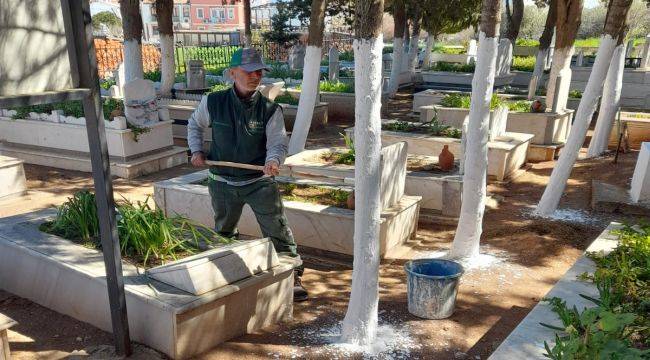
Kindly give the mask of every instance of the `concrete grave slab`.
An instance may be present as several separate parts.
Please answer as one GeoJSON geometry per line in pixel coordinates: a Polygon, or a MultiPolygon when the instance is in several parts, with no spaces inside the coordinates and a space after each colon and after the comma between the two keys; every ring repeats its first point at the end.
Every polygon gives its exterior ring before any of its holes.
{"type": "Polygon", "coordinates": [[[27,189],[25,173],[23,166],[23,161],[19,159],[0,155],[0,201],[12,197],[19,196],[25,193],[27,189]]]}
{"type": "Polygon", "coordinates": [[[637,203],[640,202],[650,202],[650,141],[642,143],[640,152],[638,156],[637,161],[631,183],[630,194],[633,201],[637,203]]]}

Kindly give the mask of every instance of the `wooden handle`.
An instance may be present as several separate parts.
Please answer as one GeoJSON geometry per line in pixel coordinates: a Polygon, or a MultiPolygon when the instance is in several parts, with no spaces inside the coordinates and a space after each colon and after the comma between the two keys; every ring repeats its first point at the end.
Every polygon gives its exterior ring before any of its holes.
{"type": "MultiPolygon", "coordinates": [[[[324,180],[334,184],[353,184],[353,179],[317,174],[312,174],[296,171],[291,168],[291,166],[281,165],[280,168],[280,175],[293,178],[298,177],[303,178],[324,180]]],[[[263,171],[264,167],[265,166],[223,161],[216,161],[206,160],[205,163],[211,166],[220,166],[238,168],[263,171]]]]}
{"type": "Polygon", "coordinates": [[[265,166],[240,163],[223,161],[215,161],[207,160],[204,162],[208,165],[213,166],[219,166],[230,167],[246,169],[263,171],[264,167],[265,166]]]}

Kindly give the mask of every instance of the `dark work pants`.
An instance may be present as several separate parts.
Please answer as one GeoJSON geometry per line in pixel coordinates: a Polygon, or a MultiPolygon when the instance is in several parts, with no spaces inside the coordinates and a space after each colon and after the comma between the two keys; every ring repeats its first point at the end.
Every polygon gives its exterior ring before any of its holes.
{"type": "MultiPolygon", "coordinates": [[[[277,252],[294,257],[298,257],[296,244],[286,218],[277,182],[271,178],[264,178],[251,184],[240,186],[233,186],[226,183],[210,179],[208,186],[214,212],[215,230],[221,235],[227,237],[238,237],[237,225],[240,219],[244,205],[248,204],[254,212],[263,236],[270,238],[277,252]]],[[[302,275],[303,270],[302,266],[296,269],[298,276],[302,275]]]]}

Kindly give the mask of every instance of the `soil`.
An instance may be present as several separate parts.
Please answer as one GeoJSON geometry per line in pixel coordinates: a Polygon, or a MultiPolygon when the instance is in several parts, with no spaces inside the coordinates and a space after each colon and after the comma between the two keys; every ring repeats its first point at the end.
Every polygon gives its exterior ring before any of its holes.
{"type": "Polygon", "coordinates": [[[312,186],[288,184],[280,184],[280,192],[284,200],[293,201],[305,202],[342,208],[347,208],[347,199],[350,193],[352,192],[338,189],[316,186],[312,186]]]}
{"type": "MultiPolygon", "coordinates": [[[[437,173],[451,173],[459,169],[456,165],[452,171],[445,171],[441,169],[436,161],[428,157],[417,155],[408,155],[407,162],[407,171],[415,171],[437,173]]],[[[331,165],[335,165],[340,156],[345,153],[341,151],[339,152],[330,152],[323,154],[320,158],[316,159],[325,164],[331,165]]],[[[348,165],[354,165],[354,161],[352,164],[345,164],[348,165]]]]}
{"type": "MultiPolygon", "coordinates": [[[[590,212],[591,180],[597,180],[628,188],[638,152],[620,154],[617,163],[613,163],[613,154],[576,163],[555,219],[534,218],[530,212],[539,199],[555,162],[533,163],[526,173],[508,183],[490,184],[488,190],[494,198],[500,199],[499,206],[486,210],[481,243],[481,266],[468,269],[462,278],[454,315],[445,320],[426,320],[415,317],[407,311],[405,277],[403,265],[410,258],[436,255],[450,247],[455,228],[450,226],[420,224],[416,238],[411,240],[404,255],[384,261],[380,268],[379,338],[384,341],[384,351],[376,358],[411,359],[486,359],[490,354],[561,277],[610,221],[640,221],[620,215],[590,212]]],[[[310,293],[310,301],[294,304],[294,319],[229,341],[197,357],[201,359],[332,359],[363,358],[348,347],[332,344],[348,304],[352,267],[350,262],[304,254],[306,269],[302,282],[310,293]]],[[[20,323],[8,332],[14,359],[59,359],[78,351],[94,354],[95,358],[104,358],[112,341],[110,334],[67,316],[61,315],[20,297],[0,291],[0,312],[20,323]]],[[[25,165],[30,193],[22,198],[0,203],[0,217],[9,216],[59,204],[76,190],[93,187],[90,174],[25,165]]],[[[145,200],[153,191],[152,182],[195,171],[189,166],[183,166],[133,180],[114,179],[116,198],[124,196],[132,200],[145,200]]],[[[339,133],[352,123],[335,123],[309,135],[308,147],[343,146],[339,133]]],[[[406,117],[410,110],[412,94],[401,91],[396,100],[385,103],[382,116],[394,118],[406,117]]],[[[148,359],[161,356],[144,346],[136,346],[136,358],[148,359]]]]}

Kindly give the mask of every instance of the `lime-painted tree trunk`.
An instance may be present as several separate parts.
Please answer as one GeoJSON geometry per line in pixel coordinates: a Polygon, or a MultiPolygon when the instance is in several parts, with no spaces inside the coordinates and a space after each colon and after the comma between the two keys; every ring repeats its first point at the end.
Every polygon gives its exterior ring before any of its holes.
{"type": "Polygon", "coordinates": [[[506,10],[506,29],[499,44],[499,53],[497,57],[497,75],[509,74],[513,59],[513,47],[517,39],[523,18],[524,8],[524,0],[512,0],[512,12],[510,8],[510,0],[505,0],[506,10]]]}
{"type": "Polygon", "coordinates": [[[435,44],[435,36],[431,34],[427,34],[426,45],[425,47],[423,59],[422,68],[425,69],[429,67],[431,62],[431,54],[433,50],[433,48],[435,44]]]}
{"type": "Polygon", "coordinates": [[[536,61],[533,73],[533,76],[537,78],[537,81],[535,85],[535,93],[540,85],[542,85],[543,74],[547,66],[547,60],[549,53],[555,27],[557,10],[557,0],[551,0],[549,3],[549,8],[543,32],[539,40],[540,43],[536,57],[536,61]]]}
{"type": "Polygon", "coordinates": [[[559,109],[565,109],[568,96],[572,73],[570,68],[571,60],[574,50],[573,46],[580,23],[583,5],[583,0],[557,0],[556,9],[556,25],[555,46],[549,79],[547,86],[546,107],[551,108],[554,102],[556,83],[558,77],[562,77],[562,86],[558,94],[558,98],[559,109]]]}
{"type": "Polygon", "coordinates": [[[413,74],[418,64],[419,38],[421,26],[421,12],[418,7],[415,18],[413,18],[413,28],[410,41],[408,55],[408,71],[413,74]]]}
{"type": "Polygon", "coordinates": [[[120,10],[122,19],[124,40],[124,53],[125,81],[130,81],[138,78],[142,80],[143,76],[142,47],[141,49],[143,24],[140,12],[140,7],[139,0],[120,0],[120,10]]]}
{"type": "Polygon", "coordinates": [[[611,0],[609,4],[604,31],[592,70],[580,103],[566,144],[552,172],[551,176],[536,210],[539,215],[546,216],[551,215],[557,208],[574,164],[578,156],[589,126],[590,121],[597,107],[598,98],[602,95],[604,82],[610,65],[615,48],[623,44],[628,12],[633,0],[611,0]]]}
{"type": "Polygon", "coordinates": [[[595,129],[588,148],[587,157],[596,157],[601,155],[606,151],[620,101],[623,79],[626,47],[623,43],[616,47],[606,76],[601,104],[595,129]]]}
{"type": "Polygon", "coordinates": [[[175,63],[174,50],[173,27],[172,17],[173,11],[173,0],[156,0],[155,5],[158,24],[158,28],[160,36],[161,62],[161,79],[160,94],[166,96],[170,96],[172,88],[174,84],[175,76],[175,63]]]}
{"type": "Polygon", "coordinates": [[[355,54],[355,151],[356,155],[355,166],[354,257],[353,263],[352,286],[350,300],[342,327],[342,342],[363,345],[371,344],[375,340],[378,321],[378,286],[380,255],[379,235],[381,206],[380,191],[381,123],[380,119],[382,74],[382,60],[383,38],[381,29],[384,0],[356,0],[356,10],[354,50],[355,54]]]}
{"type": "Polygon", "coordinates": [[[302,151],[304,148],[311,124],[314,108],[317,102],[319,82],[324,26],[324,20],[326,0],[312,0],[312,8],[310,19],[308,44],[305,54],[303,73],[302,89],[295,121],[288,148],[288,153],[292,155],[302,151]]]}
{"type": "Polygon", "coordinates": [[[476,69],[473,77],[470,110],[466,140],[461,211],[457,228],[449,256],[458,259],[470,259],[478,254],[482,229],[482,223],[486,201],[486,189],[488,158],[488,133],[491,97],[492,97],[498,47],[498,35],[500,19],[500,0],[483,0],[481,12],[481,18],[476,69]]]}
{"type": "Polygon", "coordinates": [[[399,82],[403,59],[404,59],[404,33],[406,21],[405,5],[403,0],[396,0],[394,4],[394,31],[393,50],[391,70],[389,82],[389,97],[394,98],[399,87],[399,82]]]}

